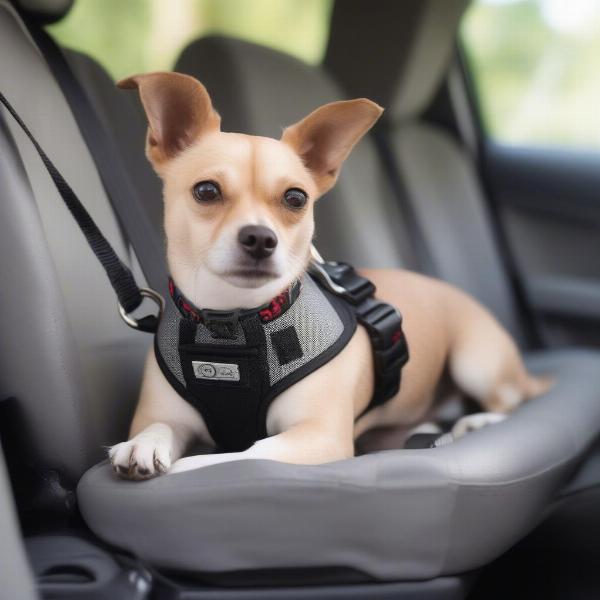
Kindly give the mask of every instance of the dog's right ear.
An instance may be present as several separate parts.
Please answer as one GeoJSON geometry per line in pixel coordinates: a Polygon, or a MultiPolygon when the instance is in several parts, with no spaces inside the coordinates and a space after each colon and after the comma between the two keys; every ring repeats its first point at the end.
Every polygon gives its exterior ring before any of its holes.
{"type": "Polygon", "coordinates": [[[147,137],[146,154],[157,171],[167,161],[189,146],[203,134],[220,129],[220,117],[213,107],[206,88],[195,78],[183,74],[171,72],[156,72],[137,75],[118,81],[117,86],[124,89],[138,89],[143,106],[147,116],[149,125],[147,137]]]}

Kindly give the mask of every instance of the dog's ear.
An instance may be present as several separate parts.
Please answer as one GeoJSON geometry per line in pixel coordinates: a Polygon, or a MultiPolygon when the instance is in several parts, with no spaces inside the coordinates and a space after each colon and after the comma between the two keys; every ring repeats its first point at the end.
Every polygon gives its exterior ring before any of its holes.
{"type": "Polygon", "coordinates": [[[320,107],[300,121],[284,130],[281,141],[291,146],[299,155],[307,168],[311,171],[321,194],[325,192],[333,186],[338,176],[342,164],[355,145],[374,124],[383,112],[382,107],[365,98],[346,101],[333,102],[320,107]]]}
{"type": "Polygon", "coordinates": [[[156,72],[137,75],[118,81],[117,86],[124,89],[137,89],[148,119],[147,152],[148,158],[157,170],[166,161],[176,155],[205,133],[220,130],[220,118],[217,112],[213,109],[210,97],[204,86],[195,78],[175,72],[156,72]]]}

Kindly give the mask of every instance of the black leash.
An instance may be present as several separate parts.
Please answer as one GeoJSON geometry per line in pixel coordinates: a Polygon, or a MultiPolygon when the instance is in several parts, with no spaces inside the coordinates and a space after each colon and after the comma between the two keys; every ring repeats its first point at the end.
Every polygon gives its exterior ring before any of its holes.
{"type": "Polygon", "coordinates": [[[162,299],[156,292],[138,287],[130,270],[119,258],[75,193],[49,158],[8,100],[0,92],[0,103],[4,106],[32,143],[54,183],[65,204],[73,216],[92,250],[102,265],[117,296],[121,315],[128,324],[137,329],[148,332],[155,332],[158,322],[158,316],[149,315],[140,319],[135,319],[128,314],[134,311],[142,302],[144,296],[152,298],[162,309],[162,299]]]}
{"type": "Polygon", "coordinates": [[[108,134],[95,109],[86,91],[77,78],[62,50],[54,40],[41,26],[26,15],[22,15],[23,20],[66,99],[96,167],[107,196],[139,260],[146,279],[152,288],[162,291],[166,280],[166,270],[160,232],[155,230],[145,209],[147,198],[141,198],[118,157],[118,149],[108,134]]]}

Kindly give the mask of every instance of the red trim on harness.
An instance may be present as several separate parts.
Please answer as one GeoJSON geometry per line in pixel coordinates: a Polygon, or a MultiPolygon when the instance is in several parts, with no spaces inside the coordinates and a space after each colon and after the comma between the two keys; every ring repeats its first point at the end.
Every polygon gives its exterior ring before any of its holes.
{"type": "MultiPolygon", "coordinates": [[[[287,310],[299,295],[300,283],[298,280],[286,290],[274,298],[263,308],[256,309],[262,322],[268,322],[277,318],[287,310]]],[[[202,311],[193,305],[176,286],[173,280],[169,277],[168,287],[170,295],[180,312],[186,317],[197,322],[203,322],[202,311]]]]}

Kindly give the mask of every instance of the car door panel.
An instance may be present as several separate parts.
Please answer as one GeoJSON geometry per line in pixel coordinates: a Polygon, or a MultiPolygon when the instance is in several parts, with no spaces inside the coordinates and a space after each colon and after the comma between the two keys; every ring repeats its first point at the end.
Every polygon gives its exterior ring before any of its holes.
{"type": "Polygon", "coordinates": [[[528,297],[547,341],[553,344],[573,344],[600,345],[600,153],[509,146],[490,142],[486,148],[486,164],[488,181],[498,206],[512,251],[524,282],[528,297]]]}

